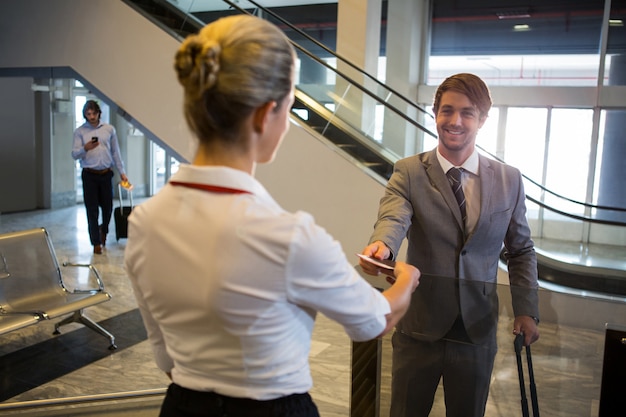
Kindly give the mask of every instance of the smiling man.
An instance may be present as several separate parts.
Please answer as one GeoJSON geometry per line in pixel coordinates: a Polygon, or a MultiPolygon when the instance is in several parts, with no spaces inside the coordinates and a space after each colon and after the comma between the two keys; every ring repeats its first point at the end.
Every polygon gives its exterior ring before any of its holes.
{"type": "MultiPolygon", "coordinates": [[[[476,136],[486,120],[492,104],[489,89],[482,80],[473,74],[461,73],[447,78],[438,88],[433,103],[438,135],[438,145],[435,149],[397,161],[380,203],[378,217],[370,243],[361,253],[381,259],[392,259],[398,252],[404,237],[408,238],[407,261],[422,271],[421,284],[413,294],[409,311],[398,324],[392,338],[393,352],[391,417],[424,417],[429,415],[439,381],[443,378],[447,417],[478,417],[484,415],[496,350],[496,333],[498,316],[497,279],[499,256],[503,244],[508,264],[514,313],[513,334],[524,334],[524,344],[529,345],[538,339],[537,267],[534,246],[526,217],[525,196],[520,170],[478,154],[475,148],[476,136]]],[[[371,264],[360,262],[364,271],[373,274],[379,272],[371,264]]]]}

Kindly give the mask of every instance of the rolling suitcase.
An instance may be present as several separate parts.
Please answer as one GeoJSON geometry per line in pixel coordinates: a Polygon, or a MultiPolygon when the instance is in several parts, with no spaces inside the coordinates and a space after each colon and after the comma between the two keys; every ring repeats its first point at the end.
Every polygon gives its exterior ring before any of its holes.
{"type": "MultiPolygon", "coordinates": [[[[518,334],[514,341],[514,345],[517,361],[521,397],[522,417],[529,417],[528,401],[526,395],[526,389],[524,379],[524,373],[521,354],[524,338],[523,334],[518,334]]],[[[529,387],[530,389],[533,417],[539,417],[538,401],[533,369],[530,346],[525,347],[526,352],[527,366],[529,377],[529,387]]]]}
{"type": "Polygon", "coordinates": [[[120,202],[120,206],[114,209],[114,219],[116,234],[116,240],[119,241],[119,239],[128,237],[128,218],[133,208],[132,192],[129,188],[125,188],[128,194],[129,205],[125,207],[122,195],[123,189],[120,182],[118,185],[118,191],[120,202]]]}

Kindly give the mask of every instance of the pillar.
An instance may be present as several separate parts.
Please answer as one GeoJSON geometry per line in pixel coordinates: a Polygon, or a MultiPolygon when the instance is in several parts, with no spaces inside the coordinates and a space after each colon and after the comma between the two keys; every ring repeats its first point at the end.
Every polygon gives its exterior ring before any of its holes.
{"type": "MultiPolygon", "coordinates": [[[[425,0],[394,0],[388,2],[387,40],[386,84],[412,101],[417,101],[417,88],[425,79],[428,50],[428,44],[430,17],[429,2],[425,0]]],[[[423,135],[421,131],[399,117],[389,109],[385,111],[383,144],[400,156],[406,156],[422,151],[423,135]]],[[[419,123],[423,123],[423,112],[413,111],[411,106],[400,100],[392,100],[391,104],[403,111],[419,123]]]]}
{"type": "MultiPolygon", "coordinates": [[[[377,73],[380,44],[382,0],[343,0],[338,2],[337,29],[337,54],[343,57],[366,72],[376,77],[377,73]]],[[[338,77],[335,89],[335,93],[338,100],[337,112],[343,120],[369,134],[375,119],[375,101],[338,77]]],[[[339,62],[337,67],[339,71],[358,83],[376,91],[373,84],[361,76],[359,72],[347,65],[339,62]]]]}
{"type": "MultiPolygon", "coordinates": [[[[598,195],[598,205],[626,208],[626,183],[623,178],[626,171],[626,128],[626,110],[605,110],[606,114],[602,158],[598,195]]],[[[626,85],[626,54],[612,56],[609,76],[609,85],[626,85]]],[[[598,217],[608,220],[626,222],[626,212],[600,211],[598,217]]]]}

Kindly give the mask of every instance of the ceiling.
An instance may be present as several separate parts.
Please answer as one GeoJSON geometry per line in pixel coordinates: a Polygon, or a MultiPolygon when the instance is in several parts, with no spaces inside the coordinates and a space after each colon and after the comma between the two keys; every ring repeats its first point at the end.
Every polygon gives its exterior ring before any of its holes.
{"type": "MultiPolygon", "coordinates": [[[[496,0],[433,0],[433,17],[431,55],[460,55],[597,54],[600,43],[601,25],[605,0],[496,0]]],[[[281,17],[331,49],[336,47],[337,0],[253,0],[262,7],[279,8],[281,17]]],[[[232,8],[223,0],[167,0],[183,9],[195,14],[204,21],[210,21],[232,8]]],[[[607,50],[611,53],[626,54],[626,27],[622,22],[621,26],[611,27],[608,38],[607,50]]],[[[626,22],[626,0],[612,0],[612,18],[619,18],[626,22]]],[[[385,55],[386,6],[383,11],[381,54],[385,55]]],[[[245,9],[256,8],[247,0],[230,0],[245,9]]],[[[322,56],[324,52],[303,41],[303,46],[322,56]]]]}
{"type": "MultiPolygon", "coordinates": [[[[213,11],[226,10],[230,8],[228,4],[222,0],[169,0],[170,2],[175,4],[181,9],[192,13],[206,11],[213,11]]],[[[264,7],[269,8],[289,6],[294,6],[320,4],[337,3],[337,0],[255,0],[255,2],[264,7]]],[[[229,0],[233,3],[236,3],[239,7],[246,8],[252,8],[256,7],[246,0],[229,0]]]]}
{"type": "MultiPolygon", "coordinates": [[[[561,12],[566,11],[572,13],[590,10],[603,10],[605,0],[509,0],[505,2],[501,0],[432,0],[434,9],[439,10],[440,14],[460,17],[490,14],[498,15],[502,18],[507,15],[514,15],[520,12],[561,12]]],[[[184,10],[193,12],[227,10],[231,7],[223,0],[167,0],[184,10]]],[[[267,8],[321,4],[338,3],[338,0],[254,0],[258,4],[267,8]]],[[[246,0],[229,0],[244,8],[253,8],[256,7],[246,0]]],[[[612,0],[613,9],[624,7],[626,2],[622,0],[612,0]]]]}

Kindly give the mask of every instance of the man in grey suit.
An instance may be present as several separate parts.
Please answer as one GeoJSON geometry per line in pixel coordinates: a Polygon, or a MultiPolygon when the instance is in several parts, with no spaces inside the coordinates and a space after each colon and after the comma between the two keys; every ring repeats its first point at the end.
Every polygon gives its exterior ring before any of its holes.
{"type": "MultiPolygon", "coordinates": [[[[526,217],[525,196],[520,170],[479,155],[475,148],[476,135],[486,120],[492,103],[488,87],[476,75],[463,73],[448,77],[438,88],[433,103],[438,135],[438,145],[436,149],[397,161],[380,204],[378,218],[368,245],[362,254],[380,259],[394,259],[405,237],[408,241],[407,261],[422,271],[421,284],[413,295],[409,311],[399,323],[392,338],[393,351],[391,417],[425,417],[429,415],[439,381],[443,377],[447,417],[476,417],[484,415],[496,350],[496,335],[498,315],[497,275],[500,252],[504,244],[511,287],[514,315],[513,334],[523,333],[525,346],[538,340],[537,266],[534,246],[526,217]],[[446,174],[460,168],[460,178],[450,180],[446,174]]],[[[360,261],[364,272],[376,275],[379,271],[372,264],[360,261]]]]}

